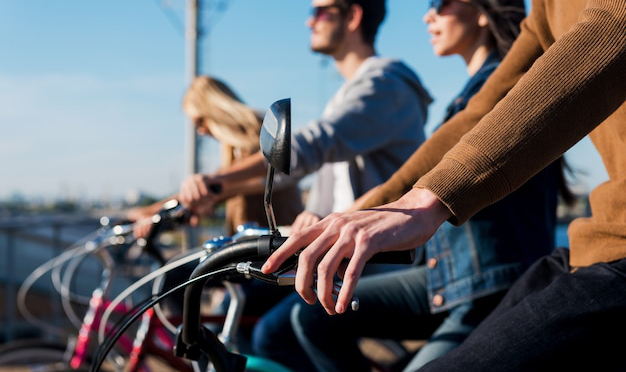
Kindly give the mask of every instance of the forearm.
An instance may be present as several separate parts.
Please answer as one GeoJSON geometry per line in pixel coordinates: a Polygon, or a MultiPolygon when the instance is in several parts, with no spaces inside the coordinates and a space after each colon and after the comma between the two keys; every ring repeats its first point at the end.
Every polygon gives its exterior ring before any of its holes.
{"type": "MultiPolygon", "coordinates": [[[[507,195],[548,164],[556,159],[603,121],[623,103],[626,95],[625,88],[626,40],[623,33],[626,16],[626,2],[591,0],[572,28],[550,46],[506,97],[453,149],[448,153],[439,165],[419,181],[417,185],[432,190],[453,212],[458,223],[462,223],[479,210],[507,195]]],[[[507,58],[500,67],[506,66],[507,58]]]]}
{"type": "MultiPolygon", "coordinates": [[[[439,163],[445,153],[458,143],[462,136],[473,128],[483,115],[485,115],[496,102],[499,97],[492,94],[485,94],[476,101],[474,107],[470,107],[456,115],[453,119],[447,122],[416,150],[411,156],[392,176],[388,181],[376,188],[375,192],[370,193],[362,200],[361,208],[369,208],[395,201],[412,188],[418,179],[439,163]]],[[[507,94],[504,89],[500,95],[507,94]]]]}
{"type": "Polygon", "coordinates": [[[163,207],[164,203],[170,200],[179,198],[177,193],[169,197],[153,203],[147,206],[139,207],[135,207],[128,210],[127,214],[127,218],[132,221],[136,221],[144,218],[149,217],[159,212],[163,207]]]}
{"type": "Polygon", "coordinates": [[[218,201],[223,201],[234,196],[239,195],[248,195],[263,194],[265,187],[265,177],[255,177],[236,182],[222,183],[222,192],[218,196],[218,201]]]}
{"type": "Polygon", "coordinates": [[[411,157],[395,172],[389,180],[377,188],[376,192],[368,194],[367,198],[362,201],[362,208],[372,207],[394,201],[410,190],[417,180],[437,165],[446,153],[467,133],[473,129],[476,125],[510,90],[530,67],[535,59],[543,52],[532,32],[528,32],[517,40],[516,45],[517,50],[524,51],[524,59],[516,52],[513,57],[508,59],[508,68],[496,70],[485,83],[483,87],[469,102],[468,106],[443,125],[413,153],[411,157]]]}
{"type": "Polygon", "coordinates": [[[239,182],[244,182],[250,179],[264,176],[267,171],[266,161],[261,151],[258,152],[238,161],[231,166],[223,169],[218,170],[215,174],[209,177],[221,183],[227,184],[228,183],[235,184],[239,182]]]}

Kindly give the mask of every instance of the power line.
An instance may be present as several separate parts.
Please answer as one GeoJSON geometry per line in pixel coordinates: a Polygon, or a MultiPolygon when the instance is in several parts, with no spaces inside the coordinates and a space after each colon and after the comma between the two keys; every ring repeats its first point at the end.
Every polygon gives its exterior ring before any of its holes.
{"type": "Polygon", "coordinates": [[[211,1],[209,0],[199,1],[199,12],[206,15],[206,17],[201,17],[200,23],[202,31],[208,34],[210,30],[210,28],[214,26],[222,15],[224,14],[233,0],[217,0],[211,1]],[[201,21],[203,19],[209,20],[206,23],[201,21]]]}
{"type": "MultiPolygon", "coordinates": [[[[221,17],[227,10],[233,0],[198,0],[198,13],[201,15],[198,20],[198,29],[199,37],[209,34],[211,28],[215,26],[221,17]]],[[[177,13],[172,5],[172,0],[153,0],[162,13],[180,36],[184,38],[185,30],[185,23],[177,13]]]]}
{"type": "Polygon", "coordinates": [[[171,24],[174,28],[179,34],[180,36],[184,37],[184,23],[178,16],[174,11],[170,4],[170,0],[154,0],[155,3],[171,24]]]}

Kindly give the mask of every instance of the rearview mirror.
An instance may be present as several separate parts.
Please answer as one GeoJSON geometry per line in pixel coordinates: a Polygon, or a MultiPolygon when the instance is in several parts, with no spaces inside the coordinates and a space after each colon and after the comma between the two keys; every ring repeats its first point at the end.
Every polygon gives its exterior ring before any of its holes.
{"type": "Polygon", "coordinates": [[[273,180],[275,169],[286,174],[290,174],[291,158],[291,121],[290,98],[286,98],[275,102],[271,105],[264,118],[260,134],[260,146],[262,152],[269,163],[265,189],[264,204],[270,235],[279,235],[277,228],[271,200],[272,196],[273,180]]]}
{"type": "Polygon", "coordinates": [[[260,134],[260,147],[265,157],[271,166],[283,173],[290,174],[291,127],[290,97],[275,102],[271,105],[264,118],[260,134]]]}

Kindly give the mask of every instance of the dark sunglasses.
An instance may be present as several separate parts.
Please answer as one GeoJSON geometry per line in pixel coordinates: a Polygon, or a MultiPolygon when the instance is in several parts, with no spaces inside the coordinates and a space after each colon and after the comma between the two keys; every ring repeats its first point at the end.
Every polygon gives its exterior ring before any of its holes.
{"type": "Polygon", "coordinates": [[[433,8],[438,15],[446,4],[444,4],[444,0],[430,0],[429,3],[429,9],[433,8]]]}
{"type": "Polygon", "coordinates": [[[321,6],[313,7],[311,11],[311,17],[315,20],[323,20],[328,19],[331,14],[333,13],[329,12],[329,10],[333,8],[339,9],[341,15],[345,10],[344,8],[336,4],[332,4],[334,5],[321,6]]]}
{"type": "MultiPolygon", "coordinates": [[[[450,4],[453,0],[430,0],[429,3],[429,9],[434,9],[437,14],[440,14],[444,7],[445,7],[450,4]]],[[[458,1],[457,2],[471,6],[475,6],[472,2],[458,1]]]]}

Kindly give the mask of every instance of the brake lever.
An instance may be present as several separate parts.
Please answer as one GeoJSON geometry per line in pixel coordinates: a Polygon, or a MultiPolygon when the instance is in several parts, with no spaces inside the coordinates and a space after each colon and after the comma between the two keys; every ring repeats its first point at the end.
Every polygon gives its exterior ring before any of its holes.
{"type": "MultiPolygon", "coordinates": [[[[261,272],[260,268],[254,266],[252,262],[242,262],[237,264],[236,268],[238,272],[266,282],[282,286],[295,286],[296,270],[295,265],[291,265],[273,273],[265,274],[261,272]]],[[[338,283],[334,282],[333,284],[332,295],[336,301],[342,286],[338,283]]],[[[353,296],[350,306],[353,311],[357,311],[359,308],[359,297],[353,296]]],[[[317,278],[315,275],[313,289],[317,296],[317,278]]]]}
{"type": "MultiPolygon", "coordinates": [[[[285,272],[284,272],[277,275],[277,284],[280,286],[286,286],[288,285],[295,286],[296,270],[290,270],[285,272]]],[[[342,286],[338,283],[334,282],[332,292],[333,297],[336,301],[342,286]]],[[[353,296],[350,304],[353,311],[357,311],[359,308],[359,300],[357,296],[353,296]]],[[[317,296],[317,277],[315,276],[314,281],[313,289],[317,296]]]]}

